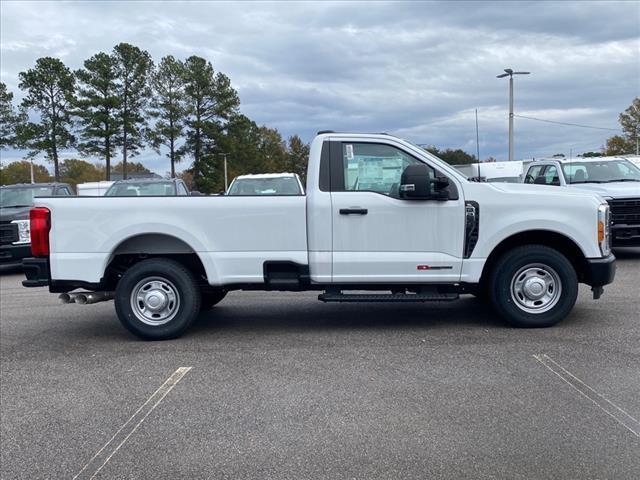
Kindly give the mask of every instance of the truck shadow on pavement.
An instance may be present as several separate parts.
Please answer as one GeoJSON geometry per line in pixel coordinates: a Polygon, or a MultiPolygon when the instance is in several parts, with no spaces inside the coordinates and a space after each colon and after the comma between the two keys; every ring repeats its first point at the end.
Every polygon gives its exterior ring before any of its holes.
{"type": "Polygon", "coordinates": [[[453,326],[509,328],[493,311],[490,307],[471,297],[449,304],[395,304],[373,303],[351,304],[323,304],[314,300],[290,302],[275,302],[271,305],[263,305],[258,308],[254,305],[247,307],[229,302],[226,306],[225,301],[211,310],[202,313],[186,334],[200,335],[207,332],[224,330],[265,331],[277,331],[290,329],[319,330],[396,330],[422,328],[447,328],[453,326]]]}

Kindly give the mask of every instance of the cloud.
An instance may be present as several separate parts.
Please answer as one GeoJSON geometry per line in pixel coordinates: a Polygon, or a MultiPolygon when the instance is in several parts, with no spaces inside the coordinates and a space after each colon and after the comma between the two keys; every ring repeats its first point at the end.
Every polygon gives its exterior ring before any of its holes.
{"type": "MultiPolygon", "coordinates": [[[[50,3],[4,2],[1,29],[2,78],[18,96],[17,73],[31,67],[40,55],[58,55],[72,68],[79,68],[84,60],[99,51],[109,51],[117,42],[126,41],[148,50],[156,60],[168,54],[183,58],[193,54],[204,56],[230,77],[242,100],[241,110],[257,122],[279,129],[284,136],[297,133],[309,141],[318,129],[381,131],[399,134],[415,142],[475,151],[475,108],[479,111],[481,156],[507,157],[507,81],[494,78],[505,67],[530,70],[532,75],[515,79],[515,109],[522,115],[616,128],[618,115],[640,92],[640,4],[633,2],[445,2],[372,2],[283,2],[273,3],[181,2],[95,2],[50,3]]],[[[530,157],[576,149],[596,149],[605,142],[609,132],[546,124],[518,118],[516,122],[516,157],[530,157]]],[[[165,157],[148,151],[137,158],[161,173],[169,169],[165,157]]]]}

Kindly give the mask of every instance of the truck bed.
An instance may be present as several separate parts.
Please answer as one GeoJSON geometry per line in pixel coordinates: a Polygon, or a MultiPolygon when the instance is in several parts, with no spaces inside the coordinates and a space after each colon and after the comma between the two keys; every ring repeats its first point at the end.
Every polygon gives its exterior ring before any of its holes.
{"type": "Polygon", "coordinates": [[[175,243],[178,253],[196,252],[201,260],[211,284],[263,282],[264,259],[307,264],[306,196],[240,197],[179,197],[100,197],[38,198],[35,205],[47,207],[51,211],[50,258],[51,278],[65,280],[81,279],[91,282],[98,282],[116,248],[134,252],[153,253],[153,249],[162,243],[161,237],[171,244],[171,238],[181,238],[183,242],[175,243]]]}

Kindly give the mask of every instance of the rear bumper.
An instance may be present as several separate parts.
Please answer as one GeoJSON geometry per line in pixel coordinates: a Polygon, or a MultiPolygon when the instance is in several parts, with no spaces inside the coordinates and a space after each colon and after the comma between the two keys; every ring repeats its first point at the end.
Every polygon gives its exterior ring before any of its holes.
{"type": "Polygon", "coordinates": [[[50,277],[49,258],[31,258],[25,258],[22,262],[22,264],[26,279],[22,281],[23,286],[28,287],[40,287],[50,285],[50,277]]]}
{"type": "Polygon", "coordinates": [[[10,244],[0,246],[0,266],[20,266],[22,263],[22,259],[31,256],[31,244],[12,245],[10,244]]]}
{"type": "Polygon", "coordinates": [[[594,258],[587,259],[587,267],[585,273],[584,283],[585,283],[593,287],[600,287],[612,283],[614,279],[616,270],[615,256],[611,253],[608,257],[593,259],[594,258]]]}
{"type": "Polygon", "coordinates": [[[103,281],[96,283],[87,282],[79,280],[51,280],[49,257],[30,257],[23,260],[21,264],[26,277],[22,282],[23,287],[38,287],[49,286],[50,293],[63,293],[82,288],[93,291],[105,290],[105,282],[103,281]]]}

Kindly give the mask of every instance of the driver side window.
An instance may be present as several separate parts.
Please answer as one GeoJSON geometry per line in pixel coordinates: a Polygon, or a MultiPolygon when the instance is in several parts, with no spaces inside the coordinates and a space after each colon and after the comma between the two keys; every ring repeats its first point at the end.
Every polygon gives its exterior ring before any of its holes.
{"type": "Polygon", "coordinates": [[[545,184],[559,186],[560,182],[557,167],[553,165],[549,165],[545,170],[544,175],[545,180],[545,184]]]}
{"type": "Polygon", "coordinates": [[[535,183],[535,179],[539,177],[544,167],[544,165],[537,165],[530,168],[525,178],[525,182],[524,183],[534,184],[535,183]]]}
{"type": "MultiPolygon", "coordinates": [[[[344,174],[344,191],[369,191],[383,194],[399,199],[399,187],[402,173],[407,166],[422,163],[413,157],[394,147],[382,144],[358,143],[342,143],[342,155],[344,174]]],[[[435,170],[432,175],[435,177],[435,170]]]]}

